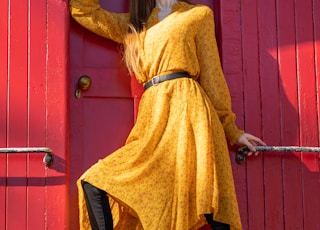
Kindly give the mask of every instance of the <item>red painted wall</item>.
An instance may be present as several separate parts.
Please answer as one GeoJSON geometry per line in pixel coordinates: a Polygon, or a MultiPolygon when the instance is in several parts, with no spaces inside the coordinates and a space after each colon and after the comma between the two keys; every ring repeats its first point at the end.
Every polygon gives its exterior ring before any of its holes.
{"type": "MultiPolygon", "coordinates": [[[[238,124],[250,132],[262,137],[270,145],[288,145],[319,146],[319,64],[320,2],[309,0],[269,0],[243,1],[226,0],[220,1],[221,7],[221,32],[223,65],[225,74],[229,84],[233,100],[233,106],[238,118],[238,124]]],[[[319,170],[319,154],[281,153],[265,153],[256,158],[249,159],[245,165],[234,165],[234,172],[242,219],[244,229],[320,229],[320,199],[318,195],[320,191],[319,170]]]]}
{"type": "Polygon", "coordinates": [[[68,105],[67,101],[68,81],[68,25],[69,19],[68,2],[60,0],[47,1],[41,0],[18,1],[10,0],[8,1],[0,1],[0,147],[40,147],[45,146],[51,148],[54,152],[54,164],[51,169],[45,170],[42,162],[43,154],[0,154],[0,229],[14,230],[19,229],[68,229],[69,224],[67,220],[68,198],[66,197],[68,186],[67,162],[68,150],[68,105]]]}
{"type": "MultiPolygon", "coordinates": [[[[0,229],[69,229],[73,223],[69,223],[68,199],[69,183],[69,93],[69,66],[68,61],[69,13],[67,0],[30,0],[16,1],[0,1],[0,147],[46,146],[53,149],[55,156],[52,169],[45,170],[42,164],[42,155],[29,154],[9,155],[0,154],[0,229]]],[[[239,126],[256,135],[261,136],[269,145],[292,145],[319,146],[319,122],[320,32],[320,2],[316,0],[224,0],[222,1],[197,1],[219,7],[217,18],[218,33],[223,67],[231,92],[234,110],[237,114],[239,126]]],[[[243,165],[237,165],[233,160],[235,148],[231,154],[241,215],[244,229],[255,230],[291,229],[320,230],[320,207],[319,154],[291,153],[265,153],[255,158],[251,158],[243,165]]]]}

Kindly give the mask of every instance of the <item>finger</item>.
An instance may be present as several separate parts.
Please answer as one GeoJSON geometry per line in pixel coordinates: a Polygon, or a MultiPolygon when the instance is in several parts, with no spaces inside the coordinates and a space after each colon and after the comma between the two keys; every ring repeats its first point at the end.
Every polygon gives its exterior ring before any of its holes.
{"type": "Polygon", "coordinates": [[[252,145],[248,139],[246,142],[246,146],[249,148],[250,152],[250,153],[247,154],[250,155],[254,152],[256,152],[256,150],[253,144],[252,145]]]}
{"type": "Polygon", "coordinates": [[[251,136],[250,139],[251,140],[255,142],[260,144],[261,145],[262,145],[266,146],[266,143],[261,140],[260,138],[253,136],[251,136]]]}
{"type": "MultiPolygon", "coordinates": [[[[253,141],[249,141],[253,146],[253,147],[255,151],[251,152],[254,153],[255,156],[258,156],[259,152],[259,151],[256,150],[255,146],[259,145],[256,143],[258,142],[253,141]]],[[[253,150],[253,149],[252,148],[252,150],[253,150]]],[[[251,154],[250,153],[250,155],[251,155],[251,154]]]]}

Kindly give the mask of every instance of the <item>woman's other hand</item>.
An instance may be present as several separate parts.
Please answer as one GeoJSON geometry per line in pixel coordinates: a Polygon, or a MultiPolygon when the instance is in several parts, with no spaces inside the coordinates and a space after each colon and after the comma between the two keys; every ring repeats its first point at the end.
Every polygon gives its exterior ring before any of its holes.
{"type": "Polygon", "coordinates": [[[254,153],[256,157],[258,154],[254,146],[261,145],[266,145],[261,139],[257,137],[247,133],[243,133],[239,138],[236,144],[240,146],[247,146],[250,150],[250,152],[247,152],[248,157],[254,153]]]}

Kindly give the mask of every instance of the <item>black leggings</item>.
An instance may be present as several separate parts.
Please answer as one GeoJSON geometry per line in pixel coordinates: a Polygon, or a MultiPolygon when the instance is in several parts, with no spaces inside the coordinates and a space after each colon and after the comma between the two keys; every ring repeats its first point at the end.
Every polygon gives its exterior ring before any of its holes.
{"type": "MultiPolygon", "coordinates": [[[[84,192],[86,203],[87,208],[92,229],[93,230],[113,230],[113,223],[111,211],[108,198],[106,192],[82,180],[82,185],[84,192]]],[[[230,230],[230,225],[214,221],[213,218],[213,214],[205,214],[206,219],[211,228],[215,230],[230,230]]]]}
{"type": "Polygon", "coordinates": [[[84,192],[85,199],[92,230],[113,230],[113,223],[111,211],[108,198],[106,192],[97,188],[94,186],[86,182],[82,181],[82,185],[84,192]]]}
{"type": "Polygon", "coordinates": [[[211,228],[211,229],[216,230],[230,230],[230,226],[227,224],[219,222],[213,220],[213,215],[212,213],[210,214],[206,214],[204,215],[207,221],[211,228]]]}

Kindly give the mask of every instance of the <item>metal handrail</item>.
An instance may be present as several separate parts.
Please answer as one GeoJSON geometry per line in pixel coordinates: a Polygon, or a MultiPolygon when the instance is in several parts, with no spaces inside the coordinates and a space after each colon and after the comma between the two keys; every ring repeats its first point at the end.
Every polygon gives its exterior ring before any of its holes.
{"type": "MultiPolygon", "coordinates": [[[[293,146],[255,146],[256,151],[258,151],[265,152],[263,151],[270,152],[296,152],[315,153],[319,153],[320,151],[320,147],[311,147],[293,146]]],[[[236,155],[236,162],[240,164],[241,163],[245,162],[245,161],[247,154],[245,153],[250,152],[249,148],[246,146],[239,148],[236,155]]]]}
{"type": "Polygon", "coordinates": [[[45,155],[43,159],[43,162],[46,168],[50,168],[50,167],[53,163],[53,152],[50,148],[44,147],[13,147],[9,148],[0,148],[0,153],[10,154],[27,153],[45,153],[45,155]]]}

